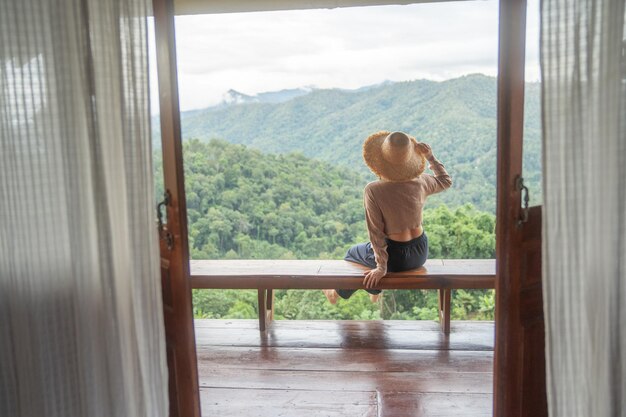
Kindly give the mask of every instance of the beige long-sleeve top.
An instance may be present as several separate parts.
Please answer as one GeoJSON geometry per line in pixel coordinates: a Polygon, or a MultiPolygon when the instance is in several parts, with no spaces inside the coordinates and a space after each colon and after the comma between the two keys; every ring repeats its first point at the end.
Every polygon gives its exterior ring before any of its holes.
{"type": "Polygon", "coordinates": [[[375,256],[378,269],[386,274],[388,261],[386,236],[392,233],[398,233],[408,229],[413,229],[422,225],[422,210],[427,197],[432,194],[440,192],[450,187],[452,181],[445,168],[436,158],[432,157],[429,161],[431,170],[435,175],[423,174],[412,180],[401,182],[396,182],[380,180],[367,184],[364,191],[364,204],[369,237],[375,256]]]}

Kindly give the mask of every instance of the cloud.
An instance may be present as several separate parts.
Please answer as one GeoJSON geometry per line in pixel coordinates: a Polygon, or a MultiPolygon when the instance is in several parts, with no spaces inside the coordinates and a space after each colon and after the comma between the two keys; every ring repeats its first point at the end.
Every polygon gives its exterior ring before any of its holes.
{"type": "MultiPolygon", "coordinates": [[[[224,92],[231,88],[249,94],[305,86],[355,88],[388,80],[398,81],[425,78],[441,80],[476,72],[496,75],[497,69],[498,1],[485,1],[420,4],[404,6],[383,6],[334,9],[241,13],[176,17],[179,92],[182,110],[205,107],[219,102],[224,92]]],[[[536,49],[529,48],[529,61],[536,60],[536,49]]]]}

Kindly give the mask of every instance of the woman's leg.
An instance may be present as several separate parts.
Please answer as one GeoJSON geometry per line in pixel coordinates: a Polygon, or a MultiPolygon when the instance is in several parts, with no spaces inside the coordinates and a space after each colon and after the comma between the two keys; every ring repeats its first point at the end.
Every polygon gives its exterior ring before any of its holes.
{"type": "MultiPolygon", "coordinates": [[[[424,264],[428,256],[428,240],[427,236],[424,232],[420,237],[416,238],[409,242],[400,242],[388,241],[388,252],[389,254],[388,267],[389,272],[394,272],[408,270],[420,267],[424,264]]],[[[351,246],[343,260],[357,263],[374,269],[376,266],[375,256],[370,242],[351,246]]],[[[356,290],[348,289],[350,290],[335,290],[336,294],[345,299],[349,299],[356,290]]],[[[366,289],[367,292],[371,294],[370,299],[374,302],[379,301],[376,295],[381,294],[382,290],[366,289]]],[[[333,300],[329,296],[330,293],[326,295],[330,302],[334,304],[333,300]]]]}
{"type": "Polygon", "coordinates": [[[322,290],[328,301],[333,305],[337,303],[339,295],[338,294],[335,289],[329,289],[325,290],[322,290]]]}
{"type": "MultiPolygon", "coordinates": [[[[376,262],[374,252],[371,246],[371,243],[367,242],[367,243],[358,244],[353,246],[348,250],[344,260],[357,263],[369,267],[373,269],[376,268],[376,262]]],[[[337,293],[342,299],[349,299],[356,290],[350,289],[344,289],[340,290],[336,290],[337,293]]],[[[380,294],[382,290],[374,290],[368,289],[367,292],[371,294],[380,294]]]]}

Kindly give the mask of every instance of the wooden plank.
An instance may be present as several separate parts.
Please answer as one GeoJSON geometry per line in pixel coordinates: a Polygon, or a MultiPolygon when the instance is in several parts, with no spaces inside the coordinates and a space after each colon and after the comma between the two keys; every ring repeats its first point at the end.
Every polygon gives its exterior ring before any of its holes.
{"type": "Polygon", "coordinates": [[[242,13],[266,11],[291,10],[322,9],[332,9],[340,7],[356,7],[390,5],[404,5],[416,3],[416,0],[317,0],[313,1],[309,0],[274,0],[270,1],[248,0],[240,0],[236,1],[224,0],[217,1],[189,0],[175,0],[176,15],[210,14],[225,13],[242,13]]]}
{"type": "Polygon", "coordinates": [[[263,335],[253,331],[238,335],[234,338],[227,338],[228,330],[206,332],[202,331],[197,334],[197,343],[206,345],[219,346],[249,346],[280,347],[346,348],[350,349],[367,347],[373,349],[444,350],[464,350],[489,351],[493,350],[493,334],[486,335],[482,334],[475,335],[455,334],[454,325],[452,325],[451,335],[447,336],[440,332],[417,332],[413,334],[394,334],[388,339],[379,339],[364,330],[356,334],[346,335],[335,332],[327,336],[324,331],[311,331],[303,335],[289,334],[291,335],[277,334],[272,326],[263,335]]]}
{"type": "MultiPolygon", "coordinates": [[[[194,275],[189,278],[192,289],[254,289],[263,288],[286,289],[325,289],[329,288],[342,289],[364,289],[363,278],[359,276],[242,276],[235,277],[225,276],[210,276],[194,275]]],[[[442,288],[459,289],[489,289],[494,288],[495,282],[494,276],[477,276],[458,277],[440,276],[416,277],[403,277],[387,276],[381,282],[377,289],[438,289],[442,288]]]]}
{"type": "MultiPolygon", "coordinates": [[[[372,332],[384,333],[390,330],[411,332],[418,331],[422,332],[426,331],[439,332],[440,328],[437,322],[430,320],[315,320],[276,320],[277,331],[284,329],[292,329],[296,331],[321,330],[335,329],[345,332],[355,329],[367,329],[372,332]]],[[[194,319],[195,328],[231,329],[235,332],[246,329],[255,329],[259,326],[255,319],[194,319]]],[[[454,321],[457,332],[488,332],[493,333],[494,327],[494,321],[485,321],[474,320],[470,321],[454,321]]]]}
{"type": "MultiPolygon", "coordinates": [[[[320,267],[317,276],[363,276],[363,273],[371,269],[365,266],[351,262],[340,260],[322,260],[318,262],[320,267]]],[[[441,260],[435,260],[427,260],[426,264],[422,267],[409,271],[408,275],[412,276],[417,275],[426,275],[429,269],[440,267],[443,265],[441,260]]],[[[405,272],[399,273],[390,273],[390,275],[404,276],[405,272]]]]}
{"type": "Polygon", "coordinates": [[[372,417],[376,416],[387,417],[407,416],[424,417],[448,417],[452,416],[479,417],[491,416],[492,394],[424,393],[400,392],[393,393],[383,392],[345,392],[339,395],[332,391],[272,390],[252,389],[202,388],[200,392],[203,416],[242,417],[240,416],[259,417],[292,416],[333,417],[355,416],[372,417]]]}
{"type": "Polygon", "coordinates": [[[446,417],[454,416],[471,417],[492,417],[492,394],[479,394],[435,393],[388,392],[382,392],[380,395],[380,409],[379,416],[384,417],[411,416],[446,417]]]}
{"type": "Polygon", "coordinates": [[[310,348],[283,348],[224,346],[219,347],[198,345],[198,363],[226,368],[238,369],[244,372],[248,369],[257,369],[303,371],[319,371],[326,370],[362,372],[417,372],[433,370],[449,372],[493,372],[493,351],[478,351],[400,350],[348,349],[310,348]]]}
{"type": "Polygon", "coordinates": [[[348,330],[340,325],[305,330],[296,328],[283,327],[284,321],[277,321],[263,334],[250,331],[234,331],[228,328],[212,328],[196,327],[197,344],[207,346],[253,346],[286,347],[341,348],[349,349],[358,348],[386,349],[435,350],[493,350],[493,325],[477,326],[469,327],[453,323],[451,327],[451,335],[447,336],[438,331],[396,331],[392,328],[388,328],[384,331],[379,331],[368,322],[362,322],[362,327],[348,330]]]}
{"type": "MultiPolygon", "coordinates": [[[[361,276],[368,268],[358,264],[341,260],[190,260],[191,275],[216,276],[233,276],[237,277],[254,275],[255,276],[322,276],[326,275],[335,276],[361,276]]],[[[453,260],[429,259],[423,267],[409,271],[390,273],[389,276],[407,276],[440,274],[451,275],[495,275],[495,259],[475,259],[469,260],[463,259],[453,260]]]]}
{"type": "Polygon", "coordinates": [[[421,372],[382,372],[296,371],[270,370],[264,369],[249,369],[244,372],[238,369],[223,368],[205,363],[199,363],[200,386],[206,388],[248,388],[259,389],[320,390],[333,391],[338,395],[347,392],[359,391],[420,392],[479,393],[491,393],[493,388],[492,381],[492,374],[488,372],[470,373],[425,371],[421,372]]]}
{"type": "MultiPolygon", "coordinates": [[[[451,271],[448,273],[454,274],[458,273],[463,274],[467,273],[472,274],[495,274],[495,259],[443,259],[441,266],[447,271],[451,271]]],[[[436,269],[436,267],[432,267],[431,269],[436,269]]]]}
{"type": "MultiPolygon", "coordinates": [[[[259,288],[312,289],[339,288],[363,288],[363,273],[367,268],[354,263],[338,260],[287,260],[199,260],[190,262],[191,274],[190,280],[192,288],[255,289],[259,288]]],[[[381,289],[396,289],[419,288],[425,289],[456,288],[476,289],[495,287],[495,260],[429,260],[424,267],[409,271],[390,273],[382,280],[381,289]]]]}
{"type": "MultiPolygon", "coordinates": [[[[315,260],[190,260],[190,264],[192,275],[219,276],[280,276],[284,275],[303,276],[313,276],[317,275],[323,261],[315,260]]],[[[338,262],[349,263],[344,261],[336,261],[338,262]]]]}
{"type": "Polygon", "coordinates": [[[249,417],[303,416],[312,417],[336,417],[353,416],[374,417],[378,416],[376,392],[349,392],[338,395],[332,391],[312,391],[273,389],[269,390],[255,389],[202,388],[200,392],[203,416],[240,417],[244,416],[249,417]]]}

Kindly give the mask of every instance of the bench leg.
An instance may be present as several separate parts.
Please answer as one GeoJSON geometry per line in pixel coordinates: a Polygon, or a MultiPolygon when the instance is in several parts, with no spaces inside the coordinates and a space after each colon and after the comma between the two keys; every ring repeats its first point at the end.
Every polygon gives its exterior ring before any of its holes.
{"type": "Polygon", "coordinates": [[[273,321],[274,317],[274,293],[273,289],[268,289],[267,292],[266,304],[267,312],[266,321],[268,325],[273,321]]]}
{"type": "Polygon", "coordinates": [[[274,315],[274,293],[272,289],[258,289],[258,304],[259,326],[259,331],[264,332],[270,324],[273,319],[274,315]]]}
{"type": "Polygon", "coordinates": [[[451,307],[451,289],[439,289],[439,316],[441,328],[443,333],[447,335],[450,333],[451,307]]]}

